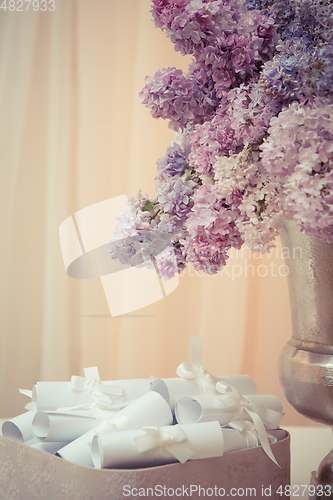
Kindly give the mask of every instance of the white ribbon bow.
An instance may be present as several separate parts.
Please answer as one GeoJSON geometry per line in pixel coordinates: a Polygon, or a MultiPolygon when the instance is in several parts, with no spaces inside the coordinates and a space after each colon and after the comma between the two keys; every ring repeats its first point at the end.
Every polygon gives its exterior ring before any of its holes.
{"type": "Polygon", "coordinates": [[[188,380],[196,380],[200,383],[203,393],[207,395],[216,395],[220,393],[227,393],[229,398],[233,399],[234,403],[226,408],[217,410],[213,409],[210,411],[221,413],[234,413],[233,420],[227,425],[241,431],[254,432],[241,416],[244,411],[248,414],[253,423],[257,435],[264,450],[274,463],[280,467],[275,458],[271,450],[265,427],[265,425],[270,428],[277,428],[283,415],[280,413],[262,406],[256,405],[252,403],[245,397],[240,394],[235,387],[231,386],[229,383],[211,375],[203,366],[203,349],[204,341],[196,337],[191,337],[191,344],[190,348],[191,358],[191,363],[181,363],[177,369],[177,375],[188,380]]]}
{"type": "Polygon", "coordinates": [[[238,431],[239,433],[243,435],[246,440],[247,446],[247,448],[255,447],[258,446],[258,438],[254,423],[251,421],[243,420],[239,420],[237,421],[233,421],[228,424],[228,426],[238,431]]]}
{"type": "Polygon", "coordinates": [[[187,439],[186,435],[179,425],[175,425],[162,428],[153,426],[148,426],[141,428],[146,434],[134,438],[138,452],[142,453],[149,450],[160,447],[165,447],[167,451],[173,455],[179,462],[184,463],[193,455],[193,452],[187,447],[185,443],[187,439]]]}
{"type": "MultiPolygon", "coordinates": [[[[93,410],[97,418],[105,418],[110,415],[106,411],[113,410],[120,410],[130,402],[124,402],[123,392],[123,388],[119,386],[111,384],[106,384],[100,381],[99,373],[97,367],[84,368],[85,377],[77,376],[71,376],[71,387],[73,391],[89,393],[89,401],[85,404],[76,405],[71,407],[59,408],[55,411],[63,412],[67,412],[85,410],[93,410]]],[[[32,391],[19,389],[20,393],[32,398],[32,391]]],[[[32,410],[32,402],[30,402],[24,407],[28,410],[32,410]]]]}
{"type": "Polygon", "coordinates": [[[120,412],[107,419],[103,419],[99,421],[95,427],[95,434],[102,434],[116,432],[120,431],[133,430],[133,426],[130,421],[128,417],[120,412]]]}
{"type": "Polygon", "coordinates": [[[85,377],[77,376],[71,376],[71,386],[73,391],[84,392],[88,392],[90,401],[85,405],[79,405],[71,408],[77,410],[82,409],[93,408],[91,409],[97,408],[101,410],[110,410],[115,409],[115,406],[124,401],[123,395],[123,388],[119,386],[111,384],[106,384],[100,381],[99,373],[97,367],[84,368],[85,377]]]}
{"type": "MultiPolygon", "coordinates": [[[[278,427],[283,414],[274,410],[253,403],[245,397],[241,395],[237,389],[224,381],[219,381],[216,385],[217,391],[224,394],[234,401],[234,403],[220,411],[223,413],[234,413],[232,421],[227,425],[239,431],[250,430],[247,421],[242,418],[242,414],[246,412],[252,421],[256,432],[263,448],[266,453],[273,462],[280,467],[274,456],[269,443],[265,426],[272,429],[278,427]]],[[[223,396],[217,397],[223,402],[223,396]]]]}
{"type": "Polygon", "coordinates": [[[178,376],[187,380],[197,380],[201,387],[203,393],[207,395],[211,395],[216,394],[216,384],[218,379],[210,374],[203,366],[203,350],[204,340],[192,336],[191,338],[190,351],[191,363],[184,362],[179,365],[176,371],[178,376]]]}

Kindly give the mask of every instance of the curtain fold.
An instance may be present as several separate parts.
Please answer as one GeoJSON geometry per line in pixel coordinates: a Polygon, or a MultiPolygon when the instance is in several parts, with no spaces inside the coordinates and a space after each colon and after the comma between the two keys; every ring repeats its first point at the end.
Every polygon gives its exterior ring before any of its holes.
{"type": "Polygon", "coordinates": [[[26,196],[27,182],[30,186],[37,182],[37,169],[35,165],[28,171],[28,162],[31,157],[33,146],[30,141],[32,137],[29,120],[32,102],[36,97],[34,85],[34,72],[36,59],[39,15],[34,16],[29,13],[26,18],[2,15],[0,21],[0,115],[1,187],[0,205],[1,249],[1,269],[0,292],[1,311],[0,318],[0,367],[1,409],[3,413],[10,401],[12,392],[17,390],[17,385],[20,378],[19,374],[24,365],[33,380],[37,375],[39,361],[40,321],[35,300],[41,301],[40,290],[35,290],[35,298],[30,293],[30,282],[40,278],[40,269],[33,270],[26,264],[42,257],[40,250],[42,235],[35,226],[28,228],[28,220],[36,216],[42,225],[42,218],[35,203],[38,195],[44,204],[44,192],[35,195],[32,191],[26,196]],[[32,364],[18,355],[20,350],[28,356],[33,354],[32,343],[36,343],[36,361],[32,364]],[[25,213],[26,221],[21,210],[28,202],[30,211],[25,213]],[[27,322],[29,322],[30,337],[26,336],[27,322]],[[30,238],[34,240],[33,245],[30,238]]]}
{"type": "Polygon", "coordinates": [[[287,406],[279,385],[276,366],[279,352],[292,335],[286,278],[269,272],[264,277],[261,266],[282,265],[281,250],[275,255],[258,259],[245,252],[234,252],[222,274],[214,277],[200,275],[191,268],[182,274],[178,288],[161,301],[123,316],[111,317],[100,280],[76,280],[67,276],[63,265],[59,241],[59,225],[80,209],[118,195],[136,196],[139,190],[155,197],[156,160],[164,155],[173,135],[164,121],[153,119],[138,97],[146,75],[152,76],[156,67],[176,66],[186,71],[189,60],[175,52],[171,43],[151,22],[150,0],[129,0],[123,3],[112,0],[57,0],[55,12],[30,12],[21,17],[15,12],[8,16],[0,12],[0,82],[1,232],[0,393],[0,417],[10,417],[22,412],[26,401],[17,388],[30,388],[39,380],[68,380],[72,374],[81,375],[84,367],[98,365],[102,379],[156,377],[172,377],[179,363],[188,360],[191,334],[205,339],[204,361],[207,369],[217,375],[246,372],[254,376],[260,393],[272,393],[282,398],[287,412],[284,423],[312,424],[287,406]]]}

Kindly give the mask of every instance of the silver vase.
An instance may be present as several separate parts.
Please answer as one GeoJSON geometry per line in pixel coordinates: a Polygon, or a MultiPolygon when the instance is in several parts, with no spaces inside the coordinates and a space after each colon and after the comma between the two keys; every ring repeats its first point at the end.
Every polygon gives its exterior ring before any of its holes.
{"type": "MultiPolygon", "coordinates": [[[[278,370],[281,384],[287,399],[298,412],[311,419],[333,427],[333,244],[325,243],[302,233],[294,221],[283,222],[280,233],[282,244],[286,254],[286,246],[289,250],[289,257],[284,260],[289,269],[288,280],[291,309],[293,335],[282,351],[279,359],[278,370]]],[[[317,474],[318,483],[333,484],[333,453],[331,452],[320,465],[317,474]]]]}

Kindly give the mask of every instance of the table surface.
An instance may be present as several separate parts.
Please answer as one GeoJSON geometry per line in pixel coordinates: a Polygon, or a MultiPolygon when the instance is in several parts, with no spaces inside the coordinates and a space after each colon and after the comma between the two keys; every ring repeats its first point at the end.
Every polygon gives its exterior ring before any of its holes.
{"type": "MultiPolygon", "coordinates": [[[[333,443],[332,428],[324,426],[293,427],[284,427],[291,434],[291,481],[292,485],[308,485],[310,481],[310,475],[312,471],[316,471],[322,459],[330,452],[333,447],[333,443]]],[[[302,498],[301,490],[295,497],[302,498]]]]}
{"type": "MultiPolygon", "coordinates": [[[[308,485],[310,481],[310,475],[312,471],[317,470],[319,464],[324,457],[333,447],[333,442],[332,429],[325,426],[305,426],[301,427],[291,426],[289,427],[283,427],[291,434],[291,483],[293,487],[304,485],[308,485]]],[[[302,499],[301,489],[292,497],[302,499]]],[[[0,419],[0,434],[2,424],[6,419],[0,419]]],[[[297,487],[291,491],[297,492],[297,487]]],[[[303,495],[303,499],[308,497],[303,495]]]]}

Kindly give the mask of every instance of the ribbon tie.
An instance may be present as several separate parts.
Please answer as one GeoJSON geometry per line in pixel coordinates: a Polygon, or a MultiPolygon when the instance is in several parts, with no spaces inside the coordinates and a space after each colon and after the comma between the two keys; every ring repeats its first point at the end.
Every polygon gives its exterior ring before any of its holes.
{"type": "Polygon", "coordinates": [[[149,450],[160,447],[163,447],[176,458],[179,462],[184,463],[193,455],[193,452],[187,447],[185,443],[187,439],[186,435],[183,430],[179,425],[173,425],[175,426],[161,427],[147,426],[142,428],[145,434],[134,438],[139,454],[149,450]]]}
{"type": "Polygon", "coordinates": [[[216,384],[218,379],[210,374],[203,366],[203,350],[204,340],[192,336],[191,338],[190,351],[191,363],[184,362],[179,365],[176,372],[178,376],[187,380],[196,380],[200,385],[203,393],[207,395],[211,395],[216,394],[216,384]]]}
{"type": "MultiPolygon", "coordinates": [[[[228,396],[228,400],[234,401],[231,405],[222,410],[221,412],[234,413],[232,421],[228,425],[231,427],[240,431],[251,430],[246,420],[244,420],[244,412],[247,413],[253,423],[251,426],[253,425],[262,446],[265,452],[274,463],[280,467],[274,456],[270,446],[265,427],[272,428],[277,428],[283,415],[283,414],[274,410],[253,403],[245,397],[240,394],[236,388],[224,381],[219,381],[216,385],[217,392],[224,393],[228,396]]],[[[218,396],[222,403],[225,396],[218,396]]]]}
{"type": "Polygon", "coordinates": [[[102,434],[116,432],[120,431],[133,430],[133,427],[128,417],[120,412],[114,413],[114,415],[107,419],[103,419],[99,421],[95,427],[95,434],[102,434]]]}
{"type": "MultiPolygon", "coordinates": [[[[106,384],[100,381],[99,373],[97,367],[84,368],[85,377],[77,376],[71,376],[71,386],[73,391],[86,392],[90,394],[90,402],[88,402],[89,407],[96,408],[103,410],[109,410],[114,409],[115,406],[124,401],[123,395],[123,388],[119,386],[111,384],[106,384]]],[[[87,405],[79,405],[74,409],[87,408],[87,405]]]]}
{"type": "Polygon", "coordinates": [[[254,424],[252,421],[244,420],[236,420],[229,423],[228,426],[236,430],[241,434],[243,435],[246,440],[247,446],[247,448],[257,447],[258,445],[258,439],[254,424]]]}
{"type": "MultiPolygon", "coordinates": [[[[102,418],[109,415],[104,411],[115,410],[119,410],[128,404],[128,402],[124,402],[123,393],[123,388],[119,386],[111,384],[106,384],[100,381],[99,373],[97,367],[84,368],[85,377],[77,376],[71,376],[71,387],[73,391],[82,392],[87,392],[89,395],[89,401],[85,404],[76,405],[72,407],[58,408],[57,411],[76,411],[93,409],[97,418],[102,418]]],[[[20,393],[32,398],[32,391],[19,389],[20,393]]],[[[30,411],[32,408],[32,403],[30,402],[24,407],[30,411]]]]}

